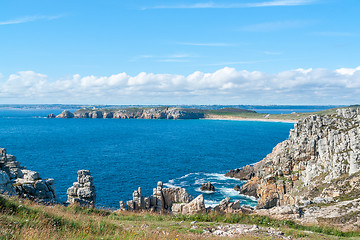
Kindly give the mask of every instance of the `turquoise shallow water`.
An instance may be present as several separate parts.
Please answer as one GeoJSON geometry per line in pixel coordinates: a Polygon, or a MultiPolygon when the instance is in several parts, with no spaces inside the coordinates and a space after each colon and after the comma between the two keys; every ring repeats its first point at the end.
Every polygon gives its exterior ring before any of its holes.
{"type": "Polygon", "coordinates": [[[233,179],[225,178],[224,173],[231,169],[254,163],[266,156],[278,142],[285,140],[288,136],[289,129],[294,125],[290,123],[256,122],[248,121],[204,120],[152,120],[132,119],[128,120],[112,119],[48,119],[42,118],[51,112],[59,113],[52,110],[30,110],[26,111],[0,110],[0,147],[6,147],[9,153],[15,155],[21,163],[29,169],[38,171],[43,178],[50,177],[54,178],[57,188],[57,196],[62,201],[66,200],[66,190],[77,178],[76,172],[80,169],[88,169],[92,172],[97,190],[97,206],[102,207],[117,208],[119,200],[129,200],[132,195],[132,191],[141,186],[145,195],[150,195],[157,182],[162,180],[167,187],[176,186],[185,187],[191,195],[196,196],[201,193],[199,189],[202,183],[209,181],[215,184],[216,192],[211,194],[204,193],[205,200],[207,205],[215,204],[228,195],[233,199],[239,199],[243,204],[256,205],[256,200],[243,196],[232,190],[233,186],[243,182],[233,179]]]}

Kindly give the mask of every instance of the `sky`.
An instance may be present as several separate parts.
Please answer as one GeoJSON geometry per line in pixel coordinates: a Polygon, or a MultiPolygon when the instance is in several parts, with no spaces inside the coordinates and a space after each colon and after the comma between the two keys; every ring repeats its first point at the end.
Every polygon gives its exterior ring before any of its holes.
{"type": "Polygon", "coordinates": [[[48,103],[79,104],[188,104],[320,105],[343,105],[360,103],[360,0],[203,0],[100,0],[0,0],[0,104],[35,104],[48,103]]]}

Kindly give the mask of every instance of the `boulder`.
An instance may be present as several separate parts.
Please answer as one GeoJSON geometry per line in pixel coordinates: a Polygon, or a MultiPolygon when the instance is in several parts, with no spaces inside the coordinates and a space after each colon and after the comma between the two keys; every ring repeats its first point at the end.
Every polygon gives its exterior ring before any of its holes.
{"type": "Polygon", "coordinates": [[[200,188],[201,191],[210,191],[214,192],[215,191],[215,187],[210,183],[212,182],[208,182],[203,184],[202,185],[200,188]]]}
{"type": "Polygon", "coordinates": [[[20,171],[23,173],[23,179],[27,181],[35,181],[40,179],[40,177],[39,173],[34,171],[24,169],[20,171]]]}
{"type": "Polygon", "coordinates": [[[47,118],[56,118],[55,114],[52,113],[48,115],[47,114],[47,118]]]}

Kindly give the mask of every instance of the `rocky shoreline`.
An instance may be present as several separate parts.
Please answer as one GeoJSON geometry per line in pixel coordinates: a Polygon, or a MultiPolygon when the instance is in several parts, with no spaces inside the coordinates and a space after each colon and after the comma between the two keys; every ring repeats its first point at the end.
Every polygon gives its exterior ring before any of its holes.
{"type": "Polygon", "coordinates": [[[360,156],[360,108],[352,109],[338,109],[336,114],[323,116],[310,116],[299,121],[290,132],[289,139],[278,144],[269,155],[255,165],[229,171],[226,176],[233,177],[247,181],[243,186],[235,188],[241,193],[259,198],[255,214],[266,215],[282,219],[289,219],[308,224],[329,224],[345,230],[358,230],[360,225],[360,156]]]}

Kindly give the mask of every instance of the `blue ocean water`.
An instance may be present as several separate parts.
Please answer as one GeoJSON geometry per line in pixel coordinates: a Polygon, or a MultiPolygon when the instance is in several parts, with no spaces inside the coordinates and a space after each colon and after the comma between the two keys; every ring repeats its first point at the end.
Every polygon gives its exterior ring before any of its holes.
{"type": "Polygon", "coordinates": [[[126,120],[116,119],[47,119],[43,117],[52,112],[59,114],[61,110],[0,110],[0,147],[6,147],[9,153],[15,155],[20,162],[29,169],[40,172],[41,177],[45,178],[49,177],[54,178],[57,188],[57,195],[60,201],[66,201],[66,190],[76,179],[78,169],[89,169],[92,173],[97,191],[97,203],[98,207],[118,208],[118,200],[130,200],[134,189],[141,185],[144,195],[150,195],[157,182],[162,180],[167,187],[176,186],[185,187],[191,195],[196,196],[201,193],[199,189],[202,183],[209,181],[213,183],[216,188],[216,192],[211,194],[204,193],[206,205],[213,205],[229,195],[232,199],[238,199],[244,204],[255,206],[255,200],[245,196],[241,196],[233,189],[234,185],[243,184],[239,180],[223,177],[228,170],[257,162],[267,155],[275,145],[288,137],[289,129],[293,127],[292,123],[216,120],[155,120],[133,119],[126,120]]]}

